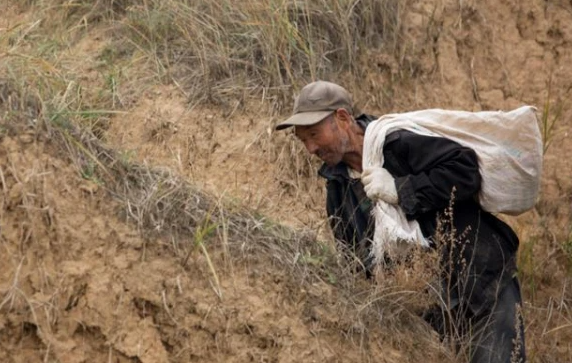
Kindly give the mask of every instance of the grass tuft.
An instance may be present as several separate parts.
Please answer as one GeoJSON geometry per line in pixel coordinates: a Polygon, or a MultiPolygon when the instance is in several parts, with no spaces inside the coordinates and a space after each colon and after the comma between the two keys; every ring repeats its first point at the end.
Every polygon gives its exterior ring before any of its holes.
{"type": "Polygon", "coordinates": [[[158,76],[177,79],[193,99],[202,97],[204,101],[222,102],[231,94],[235,95],[243,92],[263,89],[271,93],[280,94],[303,82],[331,76],[342,70],[357,74],[360,69],[358,60],[369,48],[384,49],[391,55],[399,45],[402,11],[405,2],[386,0],[367,0],[358,2],[347,0],[333,2],[327,1],[304,2],[289,0],[268,0],[260,1],[248,0],[215,2],[206,0],[190,2],[152,0],[130,8],[118,31],[122,33],[153,61],[158,76]]]}

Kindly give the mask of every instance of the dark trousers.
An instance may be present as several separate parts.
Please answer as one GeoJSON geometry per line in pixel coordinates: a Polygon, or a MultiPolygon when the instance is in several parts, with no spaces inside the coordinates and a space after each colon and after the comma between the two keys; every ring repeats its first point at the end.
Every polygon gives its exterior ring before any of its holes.
{"type": "Polygon", "coordinates": [[[499,294],[495,302],[488,308],[476,315],[471,312],[469,308],[463,309],[460,305],[446,312],[439,307],[439,311],[433,309],[427,312],[424,317],[439,333],[442,339],[452,343],[460,354],[464,356],[471,363],[525,363],[524,327],[521,308],[521,295],[518,281],[515,277],[499,294]]]}

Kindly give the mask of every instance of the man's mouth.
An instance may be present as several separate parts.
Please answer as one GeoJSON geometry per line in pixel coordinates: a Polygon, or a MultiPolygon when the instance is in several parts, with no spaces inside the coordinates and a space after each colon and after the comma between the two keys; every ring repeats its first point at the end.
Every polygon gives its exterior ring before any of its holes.
{"type": "Polygon", "coordinates": [[[327,164],[331,166],[337,164],[337,162],[333,160],[332,156],[330,153],[326,152],[319,152],[321,153],[316,153],[316,156],[321,160],[327,164]]]}

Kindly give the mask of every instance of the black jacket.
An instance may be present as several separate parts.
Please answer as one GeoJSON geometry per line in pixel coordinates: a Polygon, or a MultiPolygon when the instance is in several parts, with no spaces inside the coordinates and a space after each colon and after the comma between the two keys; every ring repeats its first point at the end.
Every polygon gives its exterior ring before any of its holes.
{"type": "MultiPolygon", "coordinates": [[[[387,135],[384,146],[384,167],[394,176],[399,198],[399,203],[408,218],[417,220],[425,237],[432,241],[435,247],[442,248],[441,266],[444,297],[452,305],[465,302],[475,314],[493,302],[500,287],[504,287],[513,278],[516,271],[515,257],[519,242],[517,237],[510,227],[493,215],[483,210],[475,199],[481,184],[477,157],[474,151],[448,139],[437,137],[424,136],[403,130],[387,135]]],[[[369,252],[375,223],[371,217],[371,203],[365,195],[361,181],[349,178],[346,165],[341,163],[334,167],[322,166],[319,173],[327,180],[327,212],[336,239],[358,256],[367,270],[371,269],[372,260],[369,252]]],[[[369,116],[360,116],[357,121],[365,128],[373,118],[369,116]]]]}

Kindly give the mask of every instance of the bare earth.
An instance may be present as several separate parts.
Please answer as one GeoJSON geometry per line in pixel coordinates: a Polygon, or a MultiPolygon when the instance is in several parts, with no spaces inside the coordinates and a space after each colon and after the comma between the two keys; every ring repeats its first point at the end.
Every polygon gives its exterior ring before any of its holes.
{"type": "MultiPolygon", "coordinates": [[[[140,362],[145,363],[178,362],[454,362],[454,358],[422,322],[404,314],[402,332],[384,330],[384,316],[365,333],[338,310],[337,299],[344,293],[335,285],[323,281],[306,284],[266,259],[228,261],[222,253],[211,253],[221,284],[222,298],[213,287],[212,272],[204,255],[196,251],[184,267],[170,248],[171,240],[151,239],[121,216],[122,207],[98,183],[82,178],[54,144],[24,133],[14,136],[0,136],[0,362],[140,362]]],[[[374,114],[433,107],[473,110],[510,109],[527,103],[538,107],[540,116],[549,95],[551,107],[563,109],[546,156],[542,198],[536,211],[506,220],[513,226],[534,257],[535,278],[523,281],[528,350],[531,362],[572,362],[572,324],[570,276],[557,241],[570,232],[572,179],[572,129],[572,1],[444,1],[416,1],[408,11],[407,36],[414,40],[415,65],[424,75],[398,88],[392,98],[371,91],[397,71],[383,54],[371,54],[371,77],[356,81],[354,96],[367,112],[374,114]],[[537,240],[538,226],[545,222],[539,212],[551,212],[554,238],[537,240]],[[552,95],[546,92],[551,78],[552,95]]],[[[319,162],[305,158],[305,152],[290,133],[274,133],[272,126],[288,114],[272,115],[260,99],[248,99],[238,104],[232,100],[220,107],[194,106],[177,85],[151,86],[134,99],[125,94],[126,113],[112,117],[104,140],[131,161],[168,168],[221,199],[235,200],[272,220],[296,228],[309,228],[326,240],[331,237],[324,219],[324,183],[315,176],[319,162]]],[[[95,29],[68,51],[70,66],[84,71],[86,82],[97,82],[96,57],[106,44],[103,31],[95,29]]],[[[0,19],[0,31],[34,16],[7,9],[9,16],[0,19]]]]}

